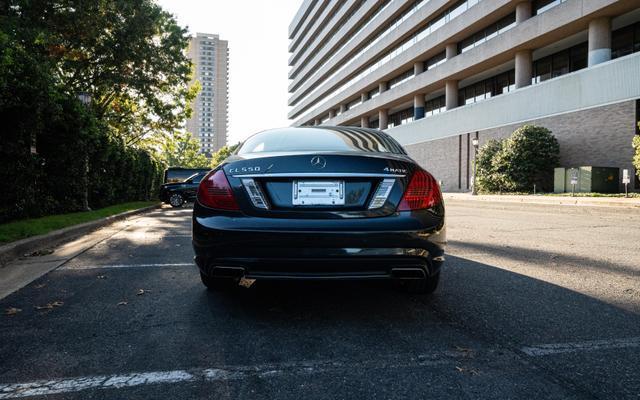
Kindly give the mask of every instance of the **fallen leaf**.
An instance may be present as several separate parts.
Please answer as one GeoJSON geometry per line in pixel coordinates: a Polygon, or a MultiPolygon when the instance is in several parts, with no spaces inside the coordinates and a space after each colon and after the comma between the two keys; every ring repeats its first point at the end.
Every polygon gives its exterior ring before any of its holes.
{"type": "Polygon", "coordinates": [[[52,309],[56,307],[60,307],[65,304],[61,301],[53,301],[55,302],[48,303],[44,306],[36,306],[34,307],[37,311],[38,310],[52,309]]]}
{"type": "Polygon", "coordinates": [[[126,305],[129,303],[126,301],[122,301],[118,303],[116,304],[118,305],[126,305]]]}
{"type": "Polygon", "coordinates": [[[36,289],[40,289],[46,286],[46,284],[40,284],[33,287],[36,289]]]}
{"type": "Polygon", "coordinates": [[[5,309],[5,315],[10,316],[16,315],[18,313],[22,311],[21,309],[14,307],[10,307],[5,309]]]}
{"type": "Polygon", "coordinates": [[[136,294],[139,296],[143,295],[147,293],[148,293],[152,292],[150,290],[140,289],[139,290],[136,294]]]}
{"type": "Polygon", "coordinates": [[[456,366],[455,365],[455,369],[459,371],[459,372],[463,372],[464,371],[463,368],[456,366]]]}
{"type": "Polygon", "coordinates": [[[255,279],[253,279],[241,278],[239,282],[239,286],[247,288],[249,288],[255,283],[255,279]]]}
{"type": "Polygon", "coordinates": [[[98,275],[97,278],[100,279],[105,279],[107,278],[106,275],[98,275]]]}

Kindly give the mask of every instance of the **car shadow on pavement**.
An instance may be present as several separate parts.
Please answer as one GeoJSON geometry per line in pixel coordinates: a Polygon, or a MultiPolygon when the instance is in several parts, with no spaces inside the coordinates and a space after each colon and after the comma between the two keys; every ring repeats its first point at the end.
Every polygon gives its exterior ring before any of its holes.
{"type": "Polygon", "coordinates": [[[640,279],[640,266],[631,259],[628,265],[577,255],[560,254],[539,249],[534,249],[510,245],[508,246],[483,243],[478,243],[449,240],[449,245],[464,252],[480,252],[509,258],[516,261],[531,262],[534,260],[539,260],[538,266],[543,267],[547,266],[557,270],[562,270],[568,267],[573,268],[577,266],[596,271],[610,272],[623,275],[634,278],[640,279]]]}
{"type": "MultiPolygon", "coordinates": [[[[203,292],[203,299],[213,316],[225,311],[244,320],[277,325],[283,321],[300,326],[323,324],[329,327],[344,324],[376,323],[389,325],[402,324],[409,330],[425,326],[429,321],[463,326],[488,338],[502,336],[510,342],[533,343],[625,337],[640,335],[640,315],[566,288],[521,274],[463,258],[449,256],[444,268],[440,289],[431,297],[404,293],[395,289],[387,282],[257,282],[249,289],[243,288],[219,293],[203,292]]],[[[624,294],[626,288],[615,288],[624,294]]]]}
{"type": "MultiPolygon", "coordinates": [[[[635,313],[567,288],[490,265],[450,255],[443,271],[441,286],[432,298],[398,292],[385,283],[339,282],[311,283],[292,282],[284,283],[257,282],[255,287],[221,293],[203,292],[201,297],[211,321],[225,320],[226,328],[213,323],[206,328],[219,346],[237,347],[239,341],[248,353],[278,360],[331,357],[372,357],[378,354],[418,354],[469,347],[474,351],[483,349],[493,355],[506,353],[526,358],[522,349],[530,346],[564,344],[587,342],[630,339],[636,343],[640,337],[640,313],[635,313]]],[[[621,398],[640,390],[640,379],[635,371],[640,354],[636,345],[612,353],[601,350],[575,354],[571,352],[533,361],[533,365],[553,370],[551,380],[580,381],[588,387],[587,392],[619,393],[621,398]],[[578,375],[572,363],[579,363],[578,375]]],[[[498,370],[508,367],[495,365],[498,370]]],[[[494,362],[489,355],[488,364],[494,362]]]]}
{"type": "MultiPolygon", "coordinates": [[[[520,382],[508,387],[505,397],[527,398],[520,391],[548,382],[573,381],[577,364],[581,380],[592,392],[619,399],[640,390],[640,379],[637,375],[638,348],[629,348],[614,354],[594,350],[582,359],[552,358],[542,360],[562,379],[541,376],[540,361],[523,360],[521,348],[533,345],[640,337],[640,313],[635,313],[569,289],[494,266],[450,255],[443,270],[441,286],[432,299],[398,292],[385,282],[360,282],[290,283],[257,282],[254,287],[222,292],[208,292],[200,283],[195,265],[182,266],[93,270],[57,270],[0,301],[0,308],[17,307],[24,311],[12,317],[4,316],[0,328],[0,359],[11,360],[11,366],[0,372],[0,382],[19,382],[46,378],[69,377],[141,371],[160,371],[221,366],[246,366],[338,360],[346,365],[373,362],[370,384],[382,386],[378,379],[394,368],[388,356],[417,360],[408,363],[409,367],[395,370],[403,383],[423,383],[445,368],[447,379],[431,381],[435,387],[446,381],[471,391],[489,384],[500,388],[519,377],[520,382]],[[444,360],[450,352],[476,353],[478,358],[444,360]],[[55,300],[63,304],[50,310],[33,309],[55,300]],[[456,367],[477,369],[478,376],[457,371],[456,367]],[[422,366],[419,356],[434,362],[431,367],[422,366]]],[[[359,376],[361,370],[330,370],[333,374],[359,376]]],[[[342,379],[330,374],[331,382],[342,379]]]]}

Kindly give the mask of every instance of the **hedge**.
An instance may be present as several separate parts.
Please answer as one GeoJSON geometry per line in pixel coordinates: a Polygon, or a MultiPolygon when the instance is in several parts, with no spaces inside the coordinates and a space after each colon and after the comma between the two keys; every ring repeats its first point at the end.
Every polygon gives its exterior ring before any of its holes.
{"type": "Polygon", "coordinates": [[[163,167],[144,150],[125,146],[122,140],[111,136],[108,128],[102,124],[73,95],[64,92],[53,84],[46,71],[39,70],[37,63],[30,59],[30,55],[15,48],[6,47],[0,55],[0,119],[3,123],[0,141],[0,182],[2,182],[3,194],[0,198],[0,223],[17,219],[72,212],[82,210],[84,194],[88,188],[89,207],[100,208],[113,204],[154,198],[162,179],[163,167]],[[33,144],[37,153],[31,153],[33,144]]]}

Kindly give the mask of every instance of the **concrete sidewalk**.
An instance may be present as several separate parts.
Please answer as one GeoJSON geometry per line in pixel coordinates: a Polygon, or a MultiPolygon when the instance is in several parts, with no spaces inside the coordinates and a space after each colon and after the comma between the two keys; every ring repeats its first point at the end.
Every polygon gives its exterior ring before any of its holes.
{"type": "Polygon", "coordinates": [[[470,193],[449,193],[443,193],[444,201],[456,201],[498,203],[540,204],[575,206],[592,206],[607,207],[636,208],[640,209],[640,198],[622,198],[600,197],[582,197],[560,196],[532,195],[480,195],[474,196],[470,193]]]}

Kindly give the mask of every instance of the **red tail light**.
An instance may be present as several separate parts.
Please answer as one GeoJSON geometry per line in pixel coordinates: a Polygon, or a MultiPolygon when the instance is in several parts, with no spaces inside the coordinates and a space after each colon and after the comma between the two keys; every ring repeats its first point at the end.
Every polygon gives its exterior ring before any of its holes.
{"type": "Polygon", "coordinates": [[[398,207],[399,211],[417,210],[430,208],[438,204],[442,201],[441,192],[437,182],[429,173],[423,170],[417,170],[413,175],[398,207]]]}
{"type": "Polygon", "coordinates": [[[197,196],[197,200],[203,205],[212,208],[224,210],[239,210],[239,207],[237,203],[225,174],[223,170],[217,170],[206,175],[199,184],[197,196]]]}

